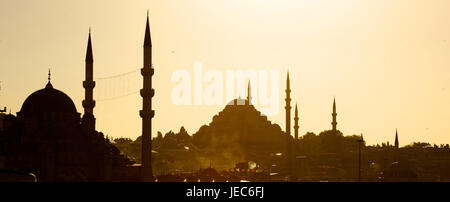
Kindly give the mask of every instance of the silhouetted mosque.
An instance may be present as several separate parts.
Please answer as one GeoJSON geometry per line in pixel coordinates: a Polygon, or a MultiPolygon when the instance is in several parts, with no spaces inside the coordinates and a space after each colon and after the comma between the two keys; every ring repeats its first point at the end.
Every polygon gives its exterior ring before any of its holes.
{"type": "Polygon", "coordinates": [[[151,100],[154,94],[151,83],[151,79],[154,70],[151,66],[151,44],[148,15],[147,18],[144,45],[144,66],[141,71],[144,81],[143,88],[140,93],[143,98],[143,108],[140,112],[143,128],[143,167],[129,167],[133,162],[121,155],[119,150],[100,132],[95,129],[95,124],[93,90],[95,86],[93,79],[93,55],[90,29],[85,61],[85,80],[83,84],[85,91],[85,99],[81,102],[85,112],[81,118],[74,103],[68,95],[61,91],[56,89],[51,82],[51,75],[49,70],[47,83],[45,87],[33,93],[26,98],[17,116],[10,114],[3,117],[2,129],[0,139],[0,154],[3,158],[1,166],[18,171],[34,173],[39,181],[90,181],[137,180],[152,181],[153,177],[151,166],[151,120],[154,115],[151,104],[151,100]],[[130,176],[130,172],[134,172],[134,176],[130,176]]]}
{"type": "Polygon", "coordinates": [[[247,99],[234,99],[227,104],[224,109],[212,118],[212,122],[207,125],[203,125],[193,136],[193,143],[200,149],[209,154],[209,158],[213,161],[216,168],[232,168],[238,162],[253,160],[268,168],[270,164],[269,160],[270,156],[277,153],[285,151],[287,138],[278,125],[268,121],[266,116],[262,115],[251,103],[250,84],[249,86],[247,99]]]}
{"type": "MultiPolygon", "coordinates": [[[[215,152],[211,157],[217,167],[225,167],[234,166],[234,163],[245,161],[257,161],[262,168],[270,169],[270,165],[277,164],[278,168],[282,168],[281,172],[291,175],[294,169],[292,164],[294,163],[293,139],[290,133],[290,112],[291,108],[290,103],[290,86],[289,75],[287,75],[286,82],[286,131],[284,132],[278,124],[272,123],[251,104],[251,87],[249,81],[246,99],[235,99],[228,103],[223,110],[214,116],[210,124],[202,126],[193,136],[193,143],[207,152],[215,152]],[[271,162],[277,153],[281,154],[277,162],[271,162]]],[[[298,138],[298,110],[297,110],[295,122],[296,133],[298,138]]]]}
{"type": "Polygon", "coordinates": [[[93,63],[91,37],[89,32],[88,46],[86,57],[86,79],[83,83],[86,94],[83,102],[84,114],[82,119],[70,97],[63,92],[54,88],[51,82],[50,69],[48,75],[48,82],[44,88],[33,93],[26,98],[16,118],[11,118],[9,128],[5,128],[3,146],[6,157],[5,167],[31,172],[35,174],[39,181],[73,181],[96,180],[112,180],[113,168],[127,161],[120,155],[120,151],[106,140],[102,133],[95,131],[95,119],[93,113],[95,102],[92,97],[92,93],[95,83],[92,79],[93,69],[93,63]]]}

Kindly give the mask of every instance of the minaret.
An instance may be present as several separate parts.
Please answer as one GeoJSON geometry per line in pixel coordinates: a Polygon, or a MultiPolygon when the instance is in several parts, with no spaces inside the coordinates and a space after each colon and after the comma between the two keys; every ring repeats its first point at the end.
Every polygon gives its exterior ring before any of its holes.
{"type": "Polygon", "coordinates": [[[295,108],[294,124],[294,134],[295,140],[298,140],[298,131],[299,127],[298,122],[299,118],[298,115],[297,102],[295,108]]]}
{"type": "MultiPolygon", "coordinates": [[[[3,110],[1,109],[0,108],[0,113],[5,112],[6,112],[6,105],[3,110]]],[[[0,86],[0,91],[1,89],[1,85],[0,86]]],[[[1,80],[0,83],[1,84],[1,80]]]]}
{"type": "Polygon", "coordinates": [[[93,81],[93,57],[91,41],[91,32],[89,27],[89,34],[86,54],[85,63],[85,81],[83,81],[83,86],[85,89],[85,98],[82,102],[82,105],[84,109],[84,114],[82,118],[83,129],[90,134],[93,134],[95,130],[95,118],[93,113],[93,109],[95,106],[95,102],[93,99],[93,89],[95,86],[95,81],[93,81]]]}
{"type": "Polygon", "coordinates": [[[251,105],[251,90],[250,81],[248,81],[248,90],[247,94],[248,92],[246,103],[247,105],[251,105]]]}
{"type": "Polygon", "coordinates": [[[398,135],[397,128],[396,130],[395,141],[395,145],[394,150],[395,148],[394,153],[394,161],[397,162],[398,160],[398,152],[399,146],[398,135]]]}
{"type": "Polygon", "coordinates": [[[337,124],[336,119],[337,114],[336,111],[336,107],[335,98],[333,101],[333,106],[332,121],[332,131],[336,132],[337,130],[337,126],[336,128],[337,124]]]}
{"type": "Polygon", "coordinates": [[[395,148],[398,149],[399,147],[398,134],[398,132],[396,128],[395,142],[395,148]]]}
{"type": "Polygon", "coordinates": [[[155,112],[152,109],[152,98],[154,95],[154,90],[152,87],[152,77],[154,73],[154,69],[152,67],[152,46],[150,34],[149,22],[148,11],[147,13],[147,17],[145,35],[143,49],[144,55],[143,63],[143,67],[141,70],[141,74],[143,77],[143,89],[140,90],[140,94],[143,99],[143,109],[139,111],[142,119],[142,181],[153,181],[152,163],[151,158],[152,152],[151,142],[152,122],[151,122],[155,112]]]}
{"type": "Polygon", "coordinates": [[[46,89],[48,87],[52,87],[51,80],[51,71],[49,68],[48,75],[48,82],[46,86],[46,89]]]}
{"type": "Polygon", "coordinates": [[[291,92],[290,88],[289,71],[287,74],[286,87],[286,91],[285,89],[286,95],[286,99],[285,97],[286,104],[285,108],[286,112],[286,124],[287,144],[287,152],[286,156],[287,158],[288,174],[292,174],[292,165],[293,163],[292,152],[291,135],[290,130],[291,124],[290,126],[291,114],[290,116],[291,108],[290,103],[291,99],[290,96],[290,92],[291,92]]]}
{"type": "Polygon", "coordinates": [[[290,120],[291,116],[290,115],[291,110],[290,101],[291,103],[290,92],[291,92],[290,88],[289,71],[287,74],[286,87],[286,91],[285,89],[286,95],[286,99],[285,97],[286,104],[285,108],[286,112],[286,134],[290,136],[291,135],[290,130],[290,120]]]}

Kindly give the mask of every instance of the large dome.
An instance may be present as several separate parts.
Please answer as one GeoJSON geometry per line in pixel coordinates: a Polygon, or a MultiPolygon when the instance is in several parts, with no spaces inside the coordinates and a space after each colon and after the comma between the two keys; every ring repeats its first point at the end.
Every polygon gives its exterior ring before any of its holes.
{"type": "Polygon", "coordinates": [[[27,98],[24,102],[21,109],[21,114],[39,113],[48,112],[77,113],[76,108],[73,102],[70,97],[61,91],[53,88],[50,82],[49,82],[44,89],[39,90],[33,93],[29,96],[27,98]]]}

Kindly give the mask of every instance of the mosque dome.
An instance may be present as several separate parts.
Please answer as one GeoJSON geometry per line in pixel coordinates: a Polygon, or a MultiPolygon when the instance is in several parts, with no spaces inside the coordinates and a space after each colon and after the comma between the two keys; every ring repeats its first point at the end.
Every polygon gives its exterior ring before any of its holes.
{"type": "Polygon", "coordinates": [[[45,88],[37,91],[33,93],[29,96],[27,98],[24,102],[21,109],[20,113],[22,114],[45,113],[45,112],[68,113],[75,114],[77,113],[75,105],[71,98],[63,92],[53,88],[52,84],[49,81],[45,88]]]}

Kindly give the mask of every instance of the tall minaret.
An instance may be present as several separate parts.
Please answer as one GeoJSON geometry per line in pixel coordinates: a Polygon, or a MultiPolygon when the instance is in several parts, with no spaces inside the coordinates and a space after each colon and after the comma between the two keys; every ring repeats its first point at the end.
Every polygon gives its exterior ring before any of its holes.
{"type": "Polygon", "coordinates": [[[251,105],[251,90],[250,81],[248,81],[248,90],[247,94],[248,92],[246,103],[247,105],[251,105]]]}
{"type": "Polygon", "coordinates": [[[332,121],[332,131],[336,132],[337,131],[337,127],[335,126],[337,126],[336,117],[337,116],[336,109],[336,103],[334,98],[333,102],[333,106],[332,121]]]}
{"type": "Polygon", "coordinates": [[[290,130],[291,125],[290,124],[291,116],[290,114],[291,110],[290,101],[291,103],[290,92],[291,92],[290,88],[289,71],[287,74],[286,87],[286,91],[285,89],[286,95],[286,99],[285,97],[286,104],[285,108],[286,112],[286,124],[287,144],[287,153],[286,155],[287,159],[288,173],[291,174],[292,174],[292,165],[293,163],[292,152],[291,135],[290,130]]]}
{"type": "Polygon", "coordinates": [[[290,117],[291,108],[290,104],[291,100],[290,95],[291,89],[290,91],[290,86],[289,71],[287,74],[286,87],[286,91],[285,89],[286,95],[286,99],[285,97],[286,104],[285,108],[286,112],[286,134],[290,136],[291,135],[290,130],[290,121],[291,115],[290,117]]]}
{"type": "Polygon", "coordinates": [[[152,46],[150,34],[149,22],[148,11],[147,13],[147,17],[145,35],[143,48],[144,50],[144,59],[143,61],[144,65],[141,70],[141,74],[143,77],[143,89],[140,90],[141,97],[143,98],[143,109],[139,111],[142,119],[142,181],[153,181],[152,161],[151,160],[152,150],[151,141],[152,123],[152,119],[155,113],[152,109],[152,98],[154,95],[154,90],[152,87],[152,77],[154,73],[154,69],[152,67],[152,46]]]}
{"type": "Polygon", "coordinates": [[[95,81],[93,81],[93,57],[91,41],[91,32],[89,27],[89,34],[86,54],[85,63],[85,81],[83,81],[83,86],[85,89],[85,98],[82,102],[82,105],[84,109],[84,114],[82,118],[82,123],[84,128],[88,133],[92,134],[95,130],[95,118],[93,113],[93,109],[95,106],[95,100],[93,100],[93,89],[95,86],[95,81]]]}
{"type": "Polygon", "coordinates": [[[298,140],[298,131],[299,127],[298,122],[299,118],[298,115],[297,102],[295,108],[294,124],[294,134],[295,140],[298,140]]]}

